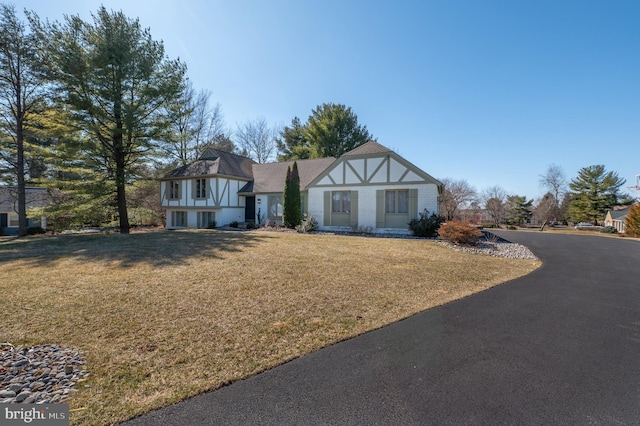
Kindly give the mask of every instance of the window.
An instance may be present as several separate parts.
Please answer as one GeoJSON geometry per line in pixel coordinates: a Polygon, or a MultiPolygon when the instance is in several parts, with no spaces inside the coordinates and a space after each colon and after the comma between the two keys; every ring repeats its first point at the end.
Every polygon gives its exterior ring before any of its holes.
{"type": "Polygon", "coordinates": [[[179,199],[180,197],[180,182],[178,181],[169,181],[168,184],[168,198],[171,199],[179,199]]]}
{"type": "Polygon", "coordinates": [[[200,199],[205,198],[207,197],[206,192],[206,187],[207,183],[205,178],[200,178],[202,179],[195,179],[194,197],[200,199]]]}
{"type": "Polygon", "coordinates": [[[351,213],[351,191],[333,191],[332,194],[332,213],[351,213]]]}
{"type": "Polygon", "coordinates": [[[408,214],[408,190],[387,190],[385,193],[385,213],[391,213],[408,214]]]}
{"type": "Polygon", "coordinates": [[[213,228],[215,225],[215,212],[198,212],[197,215],[197,224],[198,228],[213,228]]]}
{"type": "Polygon", "coordinates": [[[9,222],[8,226],[11,227],[18,227],[19,225],[19,219],[18,214],[13,213],[9,213],[9,222]]]}
{"type": "Polygon", "coordinates": [[[171,214],[171,220],[172,226],[177,227],[186,227],[187,225],[187,212],[183,211],[172,211],[171,214]]]}
{"type": "Polygon", "coordinates": [[[282,216],[283,207],[282,204],[282,195],[269,195],[268,199],[269,205],[269,217],[277,217],[282,216]]]}

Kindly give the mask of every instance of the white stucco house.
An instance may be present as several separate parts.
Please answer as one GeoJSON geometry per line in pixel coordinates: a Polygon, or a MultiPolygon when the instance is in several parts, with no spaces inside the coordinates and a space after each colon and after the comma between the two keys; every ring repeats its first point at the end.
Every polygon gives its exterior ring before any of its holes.
{"type": "MultiPolygon", "coordinates": [[[[408,232],[408,222],[425,209],[439,215],[439,199],[444,185],[396,153],[376,142],[368,142],[337,158],[326,158],[296,161],[299,171],[303,213],[313,215],[319,222],[321,230],[348,230],[365,228],[372,232],[408,232]]],[[[220,226],[232,222],[280,223],[282,215],[282,199],[287,168],[294,162],[259,164],[247,158],[210,148],[197,161],[172,171],[161,179],[162,205],[167,211],[167,228],[206,228],[214,220],[220,226]]]]}

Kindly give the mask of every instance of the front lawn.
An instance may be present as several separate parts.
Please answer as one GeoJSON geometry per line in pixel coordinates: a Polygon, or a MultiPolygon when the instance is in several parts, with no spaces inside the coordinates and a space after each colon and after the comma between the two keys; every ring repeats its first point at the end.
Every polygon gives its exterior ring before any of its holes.
{"type": "Polygon", "coordinates": [[[531,272],[540,265],[538,261],[496,258],[455,252],[428,240],[372,238],[263,232],[175,231],[169,232],[97,235],[32,237],[0,242],[0,341],[20,345],[51,344],[81,349],[85,355],[90,376],[70,402],[73,424],[101,425],[113,423],[252,375],[328,345],[388,324],[423,310],[472,294],[531,272]]]}

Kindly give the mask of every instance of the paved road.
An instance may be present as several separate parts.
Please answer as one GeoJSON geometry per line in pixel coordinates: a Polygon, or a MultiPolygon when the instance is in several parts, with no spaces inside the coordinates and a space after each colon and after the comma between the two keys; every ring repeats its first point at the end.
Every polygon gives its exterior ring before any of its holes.
{"type": "Polygon", "coordinates": [[[435,424],[470,425],[529,424],[640,425],[640,243],[629,240],[529,232],[501,232],[502,237],[528,245],[544,262],[543,267],[528,276],[453,303],[426,311],[403,321],[314,353],[249,379],[135,419],[129,425],[307,425],[414,425],[435,424]]]}

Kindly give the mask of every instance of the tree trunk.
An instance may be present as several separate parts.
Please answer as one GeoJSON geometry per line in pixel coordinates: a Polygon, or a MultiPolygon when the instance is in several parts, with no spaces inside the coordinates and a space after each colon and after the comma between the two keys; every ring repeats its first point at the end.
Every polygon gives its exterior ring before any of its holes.
{"type": "Polygon", "coordinates": [[[118,183],[117,188],[117,197],[119,217],[119,226],[121,234],[129,234],[130,226],[129,227],[128,216],[126,198],[125,192],[125,188],[124,184],[118,183]]]}
{"type": "Polygon", "coordinates": [[[544,229],[546,225],[548,222],[548,218],[544,218],[546,219],[544,220],[542,225],[539,230],[540,231],[544,231],[544,229]]]}
{"type": "Polygon", "coordinates": [[[18,218],[18,236],[23,236],[27,235],[26,197],[26,188],[24,170],[24,139],[22,115],[22,106],[18,95],[16,127],[17,159],[16,167],[17,187],[17,200],[18,204],[17,208],[18,218]]]}
{"type": "Polygon", "coordinates": [[[116,166],[115,175],[119,221],[120,234],[129,234],[129,225],[125,190],[126,180],[126,160],[123,145],[123,136],[121,130],[122,125],[118,125],[120,131],[117,131],[114,135],[114,148],[113,153],[116,166]]]}

